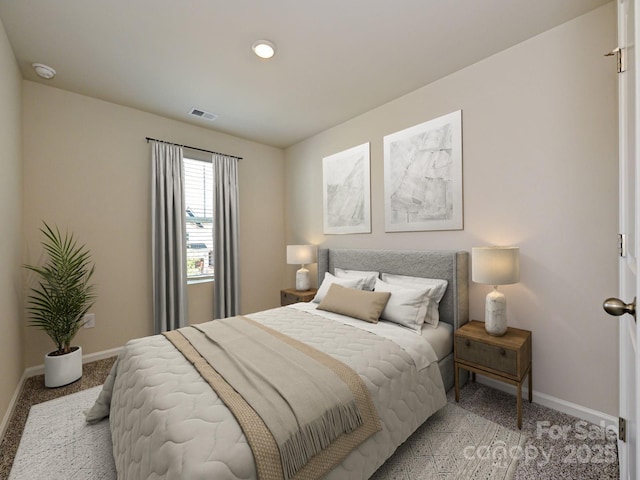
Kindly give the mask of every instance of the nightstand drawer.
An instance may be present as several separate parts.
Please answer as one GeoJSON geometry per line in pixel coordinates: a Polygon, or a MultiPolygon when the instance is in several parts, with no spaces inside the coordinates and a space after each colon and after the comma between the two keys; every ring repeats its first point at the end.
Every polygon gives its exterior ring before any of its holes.
{"type": "Polygon", "coordinates": [[[300,301],[298,295],[296,295],[283,291],[281,293],[281,305],[283,306],[292,304],[297,303],[300,301]]]}
{"type": "Polygon", "coordinates": [[[315,296],[317,289],[312,289],[305,291],[299,291],[292,289],[282,289],[281,292],[281,306],[284,306],[296,303],[303,302],[310,302],[315,296]]]}
{"type": "Polygon", "coordinates": [[[465,338],[457,337],[455,341],[456,360],[469,362],[477,365],[481,365],[513,376],[517,375],[517,351],[504,348],[465,338]]]}

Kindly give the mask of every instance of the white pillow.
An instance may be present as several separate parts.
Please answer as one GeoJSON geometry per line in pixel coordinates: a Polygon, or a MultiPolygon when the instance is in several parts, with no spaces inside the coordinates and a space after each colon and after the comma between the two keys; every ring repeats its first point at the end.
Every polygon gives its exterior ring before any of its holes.
{"type": "Polygon", "coordinates": [[[390,284],[401,285],[407,288],[412,288],[421,289],[426,287],[430,287],[430,291],[428,294],[430,300],[424,322],[437,328],[439,321],[439,303],[445,294],[448,284],[447,280],[408,276],[383,273],[382,280],[390,284]]]}
{"type": "Polygon", "coordinates": [[[331,284],[335,283],[343,286],[349,288],[354,288],[362,290],[363,280],[362,278],[338,278],[328,272],[325,272],[325,277],[314,298],[312,302],[320,303],[328,291],[331,284]]]}
{"type": "Polygon", "coordinates": [[[362,271],[352,270],[346,270],[339,268],[335,268],[334,271],[336,277],[341,278],[360,278],[364,279],[363,290],[373,291],[376,285],[376,281],[379,277],[379,272],[362,271]]]}
{"type": "Polygon", "coordinates": [[[375,288],[375,292],[390,292],[391,295],[380,317],[381,319],[390,321],[404,326],[420,334],[429,303],[429,298],[428,294],[431,288],[427,287],[421,289],[409,288],[399,285],[390,284],[378,279],[375,288]]]}

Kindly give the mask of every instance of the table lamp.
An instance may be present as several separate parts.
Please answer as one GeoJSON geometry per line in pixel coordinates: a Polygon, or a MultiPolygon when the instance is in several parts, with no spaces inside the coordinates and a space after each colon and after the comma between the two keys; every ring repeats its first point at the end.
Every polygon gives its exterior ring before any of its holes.
{"type": "Polygon", "coordinates": [[[313,245],[287,245],[287,264],[300,264],[301,268],[296,273],[296,290],[301,291],[305,291],[310,289],[310,281],[309,270],[305,268],[305,265],[317,262],[317,246],[313,245]]]}
{"type": "Polygon", "coordinates": [[[491,336],[503,336],[507,330],[506,305],[505,295],[497,290],[497,286],[518,283],[520,279],[519,266],[519,247],[490,246],[488,247],[472,247],[472,281],[483,284],[493,285],[493,290],[486,296],[485,311],[485,329],[491,336]]]}

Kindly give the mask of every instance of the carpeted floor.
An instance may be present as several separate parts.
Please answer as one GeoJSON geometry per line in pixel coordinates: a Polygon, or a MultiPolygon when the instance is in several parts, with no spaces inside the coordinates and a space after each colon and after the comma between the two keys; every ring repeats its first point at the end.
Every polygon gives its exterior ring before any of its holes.
{"type": "MultiPolygon", "coordinates": [[[[619,479],[616,433],[606,428],[588,423],[575,417],[523,400],[523,418],[522,431],[529,437],[524,449],[524,455],[517,468],[514,480],[536,479],[549,480],[608,480],[619,479]]],[[[494,422],[511,429],[517,429],[516,414],[516,397],[477,383],[467,383],[461,391],[459,406],[494,422]]],[[[448,394],[448,402],[455,402],[453,388],[448,394]]]]}
{"type": "MultiPolygon", "coordinates": [[[[515,480],[532,479],[553,479],[598,480],[619,478],[615,437],[599,426],[588,424],[574,417],[525,401],[523,405],[523,431],[528,437],[515,474],[515,480]]],[[[22,432],[31,406],[52,399],[98,385],[104,382],[114,360],[113,358],[84,365],[83,378],[72,385],[55,389],[45,389],[43,376],[32,377],[26,381],[5,436],[0,444],[0,480],[7,480],[17,450],[22,432]]],[[[509,429],[516,430],[515,397],[477,383],[469,383],[462,390],[459,406],[509,429]]],[[[478,451],[473,454],[491,455],[491,451],[478,451]]],[[[449,402],[454,402],[452,390],[448,396],[449,402]]]]}

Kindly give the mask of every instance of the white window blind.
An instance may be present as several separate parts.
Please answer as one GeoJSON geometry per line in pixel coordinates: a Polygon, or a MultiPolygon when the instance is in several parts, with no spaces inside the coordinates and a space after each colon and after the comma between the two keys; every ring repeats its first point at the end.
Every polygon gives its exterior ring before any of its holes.
{"type": "Polygon", "coordinates": [[[186,209],[185,213],[186,233],[187,279],[205,278],[214,276],[213,247],[213,174],[212,163],[196,159],[184,158],[183,162],[185,186],[185,197],[186,209]]]}

